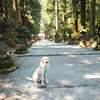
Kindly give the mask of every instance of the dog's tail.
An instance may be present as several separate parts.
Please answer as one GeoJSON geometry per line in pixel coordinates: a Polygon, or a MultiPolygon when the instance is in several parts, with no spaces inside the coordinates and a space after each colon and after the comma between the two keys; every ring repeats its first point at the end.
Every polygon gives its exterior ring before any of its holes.
{"type": "Polygon", "coordinates": [[[30,87],[32,85],[33,81],[29,81],[31,82],[27,83],[27,87],[30,87]]]}
{"type": "Polygon", "coordinates": [[[26,77],[29,81],[29,83],[27,83],[27,87],[30,87],[31,86],[33,82],[32,78],[28,77],[26,77]]]}

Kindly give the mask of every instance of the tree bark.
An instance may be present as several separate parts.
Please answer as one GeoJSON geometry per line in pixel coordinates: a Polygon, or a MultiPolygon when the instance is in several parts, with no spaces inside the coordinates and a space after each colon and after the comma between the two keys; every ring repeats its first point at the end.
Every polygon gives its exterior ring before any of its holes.
{"type": "Polygon", "coordinates": [[[18,6],[17,8],[18,4],[18,1],[17,0],[13,0],[13,18],[14,18],[16,25],[18,21],[18,6]]]}
{"type": "Polygon", "coordinates": [[[95,8],[96,0],[91,0],[90,7],[91,11],[90,12],[90,23],[89,34],[90,36],[94,36],[95,34],[95,8]]]}
{"type": "Polygon", "coordinates": [[[59,42],[57,41],[58,33],[57,31],[58,27],[58,4],[57,0],[55,0],[55,15],[56,23],[55,27],[56,25],[55,34],[55,42],[59,42]]]}
{"type": "MultiPolygon", "coordinates": [[[[63,24],[65,28],[66,25],[66,0],[63,0],[63,24]]],[[[66,39],[66,30],[63,30],[63,38],[65,42],[66,39]]]]}
{"type": "Polygon", "coordinates": [[[21,15],[20,4],[20,0],[18,0],[18,24],[22,23],[21,22],[21,15]]]}
{"type": "Polygon", "coordinates": [[[3,11],[2,0],[0,2],[0,17],[3,17],[3,11]]]}
{"type": "Polygon", "coordinates": [[[21,17],[21,25],[25,26],[24,25],[24,0],[20,0],[20,4],[21,10],[20,9],[21,17]]]}
{"type": "Polygon", "coordinates": [[[12,0],[9,0],[9,18],[12,19],[13,18],[12,9],[13,8],[12,5],[13,4],[12,0]]]}
{"type": "Polygon", "coordinates": [[[73,9],[73,19],[74,17],[73,26],[73,30],[74,32],[78,32],[78,12],[77,3],[75,3],[73,9]]]}
{"type": "Polygon", "coordinates": [[[5,5],[4,7],[5,3],[5,2],[6,1],[2,0],[2,5],[3,13],[3,17],[6,17],[5,12],[6,14],[5,10],[5,5]]]}
{"type": "Polygon", "coordinates": [[[9,9],[8,8],[9,4],[9,0],[7,0],[5,1],[6,5],[5,10],[5,15],[8,20],[9,17],[9,9]]]}
{"type": "Polygon", "coordinates": [[[63,0],[63,22],[65,25],[66,21],[66,0],[63,0]]]}
{"type": "Polygon", "coordinates": [[[84,26],[85,29],[85,25],[86,13],[85,8],[86,10],[86,0],[81,0],[81,26],[84,26]]]}

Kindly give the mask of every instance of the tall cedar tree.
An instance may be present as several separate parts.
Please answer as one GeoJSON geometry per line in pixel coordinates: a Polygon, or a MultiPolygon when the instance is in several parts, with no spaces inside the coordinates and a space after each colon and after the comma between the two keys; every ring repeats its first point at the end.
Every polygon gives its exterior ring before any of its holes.
{"type": "Polygon", "coordinates": [[[90,10],[91,8],[90,13],[90,22],[89,35],[91,36],[95,36],[95,12],[96,0],[91,0],[90,5],[90,10]]]}
{"type": "Polygon", "coordinates": [[[84,26],[85,29],[85,25],[86,13],[85,8],[86,10],[86,0],[81,0],[81,26],[84,26]]]}

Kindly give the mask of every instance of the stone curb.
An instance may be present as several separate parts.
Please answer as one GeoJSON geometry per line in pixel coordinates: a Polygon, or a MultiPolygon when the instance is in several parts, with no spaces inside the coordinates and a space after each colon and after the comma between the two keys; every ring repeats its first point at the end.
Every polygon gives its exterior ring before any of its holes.
{"type": "Polygon", "coordinates": [[[16,65],[11,69],[5,69],[4,71],[0,71],[0,74],[9,74],[9,73],[14,71],[20,67],[17,65],[16,65]]]}

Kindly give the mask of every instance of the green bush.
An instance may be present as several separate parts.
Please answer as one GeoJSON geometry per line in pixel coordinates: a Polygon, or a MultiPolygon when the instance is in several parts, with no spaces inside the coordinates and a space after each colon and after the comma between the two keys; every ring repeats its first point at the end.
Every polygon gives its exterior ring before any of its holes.
{"type": "Polygon", "coordinates": [[[28,52],[26,47],[23,45],[19,45],[21,46],[17,46],[19,47],[17,48],[15,53],[18,54],[23,54],[28,52]]]}
{"type": "Polygon", "coordinates": [[[14,63],[10,56],[6,55],[0,55],[0,70],[4,69],[8,69],[12,67],[14,67],[14,63]]]}

